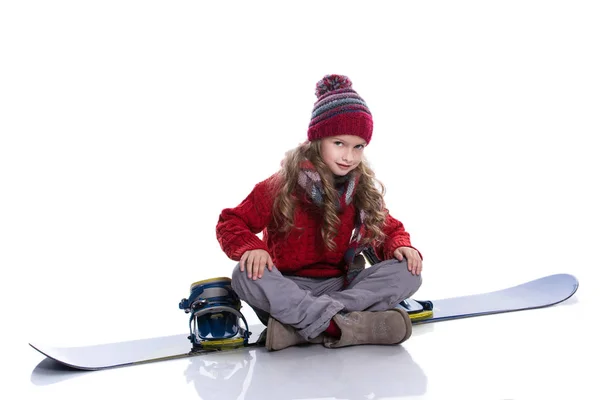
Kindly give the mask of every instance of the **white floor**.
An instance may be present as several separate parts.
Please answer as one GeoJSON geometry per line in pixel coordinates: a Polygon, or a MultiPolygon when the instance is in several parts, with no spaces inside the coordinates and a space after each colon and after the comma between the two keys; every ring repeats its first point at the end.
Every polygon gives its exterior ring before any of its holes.
{"type": "Polygon", "coordinates": [[[55,399],[159,398],[178,399],[599,399],[597,378],[598,342],[600,211],[598,137],[600,130],[600,8],[596,1],[430,1],[426,2],[304,1],[295,5],[278,2],[160,2],[109,0],[98,3],[73,1],[3,2],[0,6],[0,256],[0,380],[0,398],[55,399]],[[223,254],[213,232],[220,210],[237,205],[257,182],[275,171],[285,151],[304,140],[317,80],[327,73],[347,74],[374,114],[375,130],[366,154],[378,177],[387,185],[386,204],[394,216],[403,221],[424,258],[424,283],[417,298],[434,299],[495,290],[554,273],[569,272],[581,281],[577,295],[563,305],[545,309],[440,323],[415,328],[413,337],[402,346],[345,348],[331,351],[318,346],[268,353],[260,349],[87,373],[53,370],[27,342],[42,341],[60,346],[94,344],[184,333],[188,316],[176,307],[194,281],[230,274],[235,263],[223,254]]]}

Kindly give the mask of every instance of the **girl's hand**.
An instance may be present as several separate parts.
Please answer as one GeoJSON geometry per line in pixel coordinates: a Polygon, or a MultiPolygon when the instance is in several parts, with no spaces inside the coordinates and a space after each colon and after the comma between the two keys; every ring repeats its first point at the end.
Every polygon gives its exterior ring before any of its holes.
{"type": "Polygon", "coordinates": [[[260,249],[256,249],[245,252],[242,256],[240,260],[240,271],[247,270],[247,274],[248,278],[252,278],[254,280],[259,279],[263,276],[263,272],[266,265],[270,272],[274,265],[272,260],[268,252],[264,250],[260,249]]]}
{"type": "Polygon", "coordinates": [[[401,261],[406,258],[408,265],[408,270],[414,275],[419,275],[422,270],[422,261],[418,252],[414,249],[410,247],[400,247],[395,250],[393,254],[395,258],[401,261]]]}

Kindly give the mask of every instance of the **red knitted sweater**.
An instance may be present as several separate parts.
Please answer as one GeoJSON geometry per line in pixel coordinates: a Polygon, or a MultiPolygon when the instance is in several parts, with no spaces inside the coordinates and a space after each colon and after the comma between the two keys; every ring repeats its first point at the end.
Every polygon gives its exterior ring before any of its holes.
{"type": "MultiPolygon", "coordinates": [[[[276,174],[257,184],[248,196],[236,208],[226,208],[221,212],[216,228],[217,239],[226,255],[237,262],[247,250],[264,249],[271,255],[273,262],[282,274],[312,277],[333,277],[343,275],[345,268],[343,256],[349,244],[354,226],[356,209],[352,204],[338,215],[340,224],[337,235],[334,239],[337,248],[332,251],[326,248],[321,236],[319,215],[311,204],[299,202],[295,211],[295,227],[301,229],[293,229],[288,235],[277,232],[272,225],[272,209],[275,197],[273,187],[276,174]],[[261,240],[257,235],[261,231],[263,235],[261,240]]],[[[386,237],[384,244],[374,249],[381,260],[392,259],[394,250],[402,246],[412,247],[409,233],[405,231],[403,224],[388,214],[384,230],[386,237]]]]}

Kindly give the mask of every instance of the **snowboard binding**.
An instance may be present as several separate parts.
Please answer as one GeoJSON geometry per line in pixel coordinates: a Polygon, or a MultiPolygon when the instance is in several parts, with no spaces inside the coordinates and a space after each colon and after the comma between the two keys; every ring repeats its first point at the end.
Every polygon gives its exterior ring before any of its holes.
{"type": "Polygon", "coordinates": [[[191,285],[189,298],[182,299],[179,304],[179,308],[190,314],[189,324],[190,334],[188,338],[192,344],[192,352],[202,349],[213,349],[218,350],[226,348],[233,348],[247,345],[250,334],[247,321],[240,311],[242,302],[232,288],[230,278],[221,277],[196,282],[191,285]],[[239,325],[242,320],[243,326],[239,325]]]}
{"type": "Polygon", "coordinates": [[[414,322],[429,319],[433,317],[433,303],[430,301],[420,301],[409,298],[404,300],[398,304],[397,308],[401,308],[405,310],[409,315],[411,321],[414,322]]]}

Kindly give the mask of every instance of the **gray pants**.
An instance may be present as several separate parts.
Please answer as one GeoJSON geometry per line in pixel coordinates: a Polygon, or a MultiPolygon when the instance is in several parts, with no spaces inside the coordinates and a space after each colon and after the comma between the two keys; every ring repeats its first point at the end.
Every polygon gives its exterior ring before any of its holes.
{"type": "Polygon", "coordinates": [[[239,297],[253,308],[264,324],[269,315],[282,323],[295,327],[300,335],[308,340],[317,336],[327,328],[333,316],[339,312],[366,311],[381,311],[393,308],[401,301],[413,295],[423,282],[421,276],[412,275],[408,270],[406,261],[388,260],[369,267],[360,272],[346,289],[344,286],[344,277],[326,278],[312,278],[282,275],[275,266],[271,272],[265,268],[263,277],[254,281],[239,269],[239,263],[235,268],[232,275],[232,287],[239,297]]]}

